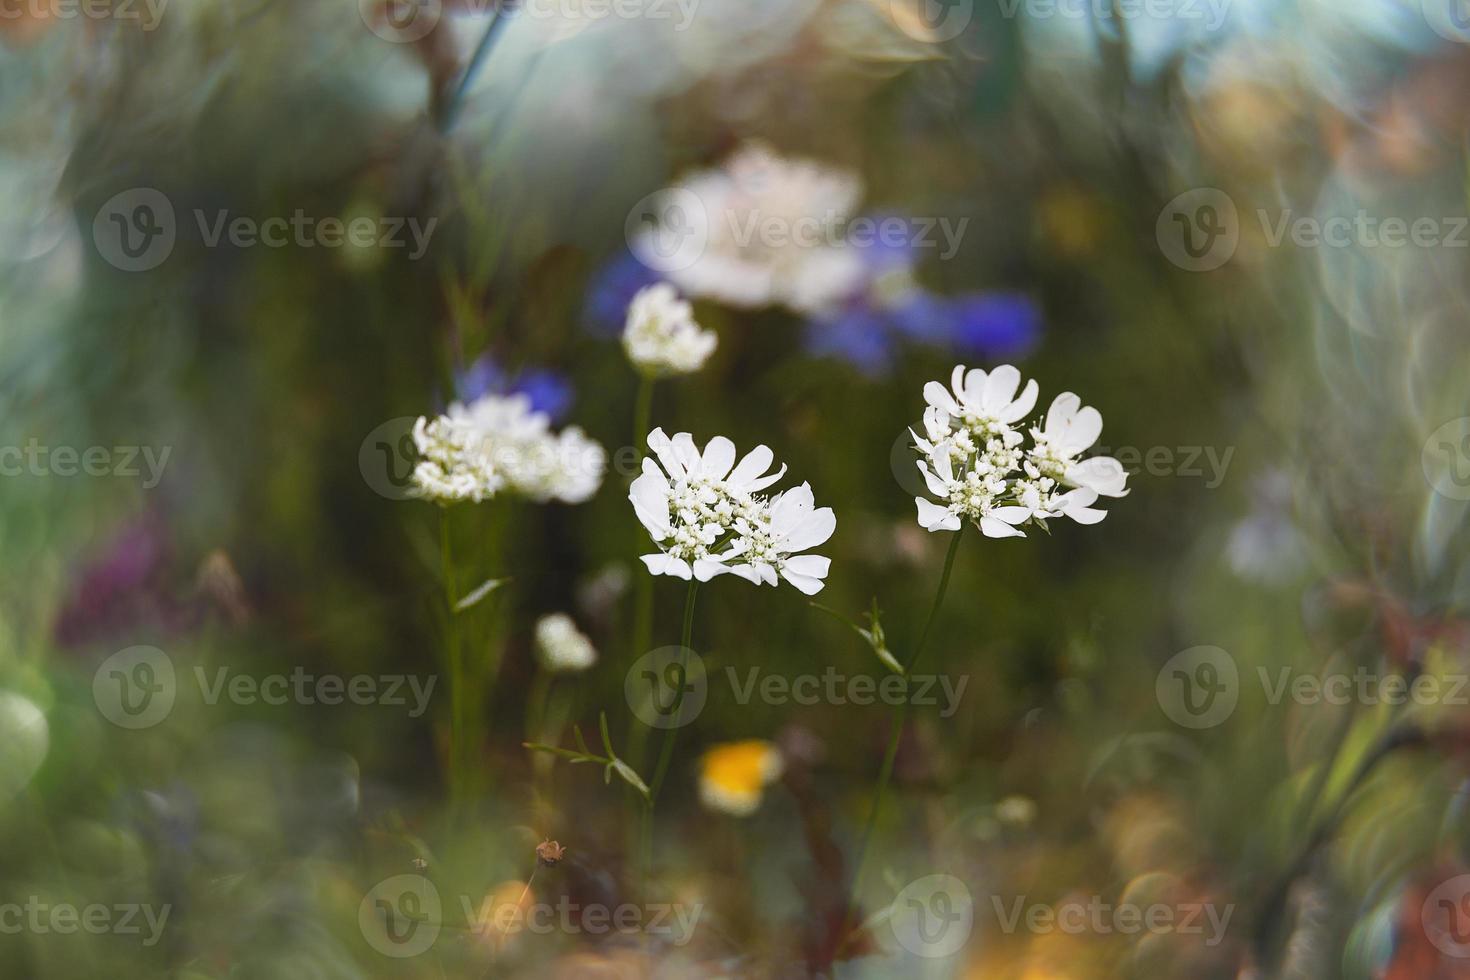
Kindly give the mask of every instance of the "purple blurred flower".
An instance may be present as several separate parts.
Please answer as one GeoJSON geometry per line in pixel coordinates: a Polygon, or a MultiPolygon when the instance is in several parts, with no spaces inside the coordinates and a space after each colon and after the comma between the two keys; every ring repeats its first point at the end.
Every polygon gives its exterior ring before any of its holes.
{"type": "MultiPolygon", "coordinates": [[[[809,320],[804,345],[811,354],[845,360],[869,378],[885,375],[903,340],[988,358],[1020,358],[1033,350],[1040,337],[1042,318],[1040,307],[1027,295],[1012,292],[972,293],[948,298],[925,290],[914,280],[914,236],[877,236],[858,244],[867,273],[861,286],[840,305],[809,320]]],[[[872,219],[882,228],[892,217],[872,219]]]]}
{"type": "Polygon", "coordinates": [[[600,269],[590,285],[583,315],[590,331],[598,336],[615,337],[622,333],[625,323],[626,311],[634,296],[640,289],[663,280],[659,274],[646,266],[629,251],[625,251],[600,269]]]}
{"type": "Polygon", "coordinates": [[[809,323],[805,336],[805,348],[813,355],[844,360],[868,377],[881,377],[886,373],[894,356],[895,336],[885,316],[878,311],[862,305],[845,309],[833,317],[815,319],[809,323]]]}
{"type": "Polygon", "coordinates": [[[994,359],[1008,359],[1022,357],[1032,352],[1039,341],[1042,325],[1042,313],[1038,305],[1028,296],[1018,293],[999,292],[966,294],[947,301],[950,308],[952,348],[962,352],[977,354],[994,359]]]}
{"type": "Polygon", "coordinates": [[[509,376],[489,354],[484,354],[456,374],[456,389],[458,398],[468,403],[488,394],[502,395],[523,394],[529,396],[533,410],[545,413],[556,423],[563,422],[574,401],[575,390],[570,380],[563,374],[544,368],[527,368],[509,376]]]}
{"type": "Polygon", "coordinates": [[[163,521],[153,514],[147,514],[124,526],[74,572],[70,592],[55,621],[55,639],[62,647],[76,647],[142,626],[170,631],[184,626],[183,609],[167,588],[171,551],[163,521]]]}

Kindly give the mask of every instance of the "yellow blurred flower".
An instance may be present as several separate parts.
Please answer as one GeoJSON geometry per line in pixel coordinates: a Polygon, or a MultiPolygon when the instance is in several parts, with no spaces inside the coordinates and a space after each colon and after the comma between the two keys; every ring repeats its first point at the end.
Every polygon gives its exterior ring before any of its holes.
{"type": "Polygon", "coordinates": [[[759,805],[764,787],[781,776],[783,762],[776,746],[764,740],[746,740],[716,746],[705,753],[701,760],[700,799],[708,807],[737,816],[746,816],[754,812],[759,805]]]}

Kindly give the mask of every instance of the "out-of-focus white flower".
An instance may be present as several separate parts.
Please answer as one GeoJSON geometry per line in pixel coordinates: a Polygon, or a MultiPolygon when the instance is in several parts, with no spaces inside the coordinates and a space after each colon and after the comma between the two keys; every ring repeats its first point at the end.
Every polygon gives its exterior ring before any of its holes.
{"type": "Polygon", "coordinates": [[[916,496],[918,524],[930,531],[955,531],[968,518],[988,537],[1025,536],[1020,528],[1028,523],[1064,516],[1084,525],[1100,522],[1107,513],[1092,506],[1100,495],[1123,497],[1127,474],[1112,457],[1078,458],[1101,434],[1101,418],[1095,409],[1082,407],[1077,395],[1065,392],[1054,400],[1043,427],[1030,429],[1034,445],[1029,451],[1020,447],[1025,438],[1016,426],[1033,408],[1038,394],[1034,379],[1022,388],[1019,370],[1004,364],[989,372],[955,367],[949,390],[936,381],[925,385],[924,437],[911,432],[922,458],[917,463],[929,491],[940,503],[916,496]]]}
{"type": "Polygon", "coordinates": [[[630,360],[639,371],[656,376],[691,373],[700,369],[716,348],[717,336],[713,331],[701,329],[693,318],[690,303],[679,299],[674,287],[664,282],[640,289],[629,305],[622,343],[630,360]]]}
{"type": "Polygon", "coordinates": [[[835,530],[835,516],[830,508],[816,508],[808,484],[767,499],[759,493],[780,479],[787,467],[769,473],[774,458],[770,449],[759,445],[737,463],[734,443],[722,436],[712,438],[701,453],[688,432],[669,437],[657,428],[647,438],[655,457],[645,458],[642,473],[629,489],[634,511],[661,551],[641,557],[651,573],[705,581],[731,571],[752,582],[775,585],[781,577],[808,595],[820,591],[830,563],[827,558],[798,554],[827,540],[835,530]]]}
{"type": "Polygon", "coordinates": [[[442,503],[484,500],[506,490],[542,503],[554,499],[577,504],[590,498],[599,489],[606,463],[606,450],[573,425],[556,434],[551,430],[549,416],[533,410],[527,395],[487,395],[467,406],[454,402],[445,415],[433,420],[421,418],[415,423],[414,438],[420,459],[414,474],[416,495],[442,503]]]}
{"type": "Polygon", "coordinates": [[[555,613],[543,617],[536,623],[535,636],[538,661],[544,669],[554,672],[573,672],[585,670],[594,665],[597,659],[596,652],[589,638],[579,631],[571,617],[564,613],[555,613]]]}
{"type": "Polygon", "coordinates": [[[432,419],[421,417],[416,420],[412,432],[418,458],[412,476],[414,495],[443,504],[465,501],[479,502],[494,495],[504,485],[504,478],[493,467],[488,457],[478,451],[478,436],[466,422],[445,416],[432,419]]]}
{"type": "Polygon", "coordinates": [[[632,245],[646,265],[660,270],[688,296],[712,298],[738,307],[784,305],[804,314],[827,307],[851,293],[861,281],[865,270],[856,249],[847,246],[842,234],[862,198],[862,183],[855,175],[808,160],[783,159],[762,143],[748,143],[731,156],[720,168],[693,173],[671,187],[656,210],[668,224],[650,230],[632,245]],[[681,243],[672,262],[661,246],[670,239],[681,243]]]}

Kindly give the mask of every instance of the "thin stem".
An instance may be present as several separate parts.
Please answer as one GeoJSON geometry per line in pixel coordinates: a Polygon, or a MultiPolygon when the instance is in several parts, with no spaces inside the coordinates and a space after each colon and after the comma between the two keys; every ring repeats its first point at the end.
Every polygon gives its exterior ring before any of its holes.
{"type": "MultiPolygon", "coordinates": [[[[671,715],[675,720],[673,726],[666,730],[659,759],[642,814],[640,852],[640,874],[641,890],[647,902],[647,882],[652,861],[653,830],[656,804],[672,758],[679,728],[678,714],[682,706],[684,687],[681,679],[679,689],[675,694],[671,715]]],[[[686,595],[680,651],[681,678],[687,667],[687,657],[692,639],[692,629],[698,581],[691,579],[686,595]]]]}
{"type": "Polygon", "coordinates": [[[496,6],[491,18],[476,48],[453,93],[446,101],[439,120],[439,131],[446,132],[452,127],[473,80],[509,21],[507,7],[514,5],[508,1],[496,6]]]}
{"type": "MultiPolygon", "coordinates": [[[[650,808],[655,804],[671,761],[679,730],[682,726],[676,722],[666,730],[658,762],[650,788],[650,808]]],[[[686,597],[679,660],[681,668],[680,675],[681,679],[687,669],[687,657],[692,639],[692,628],[698,583],[691,578],[686,597]]],[[[681,682],[680,690],[676,691],[671,713],[676,719],[682,704],[684,688],[681,682]]]]}
{"type": "MultiPolygon", "coordinates": [[[[860,842],[838,945],[839,951],[846,942],[859,896],[866,860],[886,790],[891,780],[901,736],[910,706],[908,697],[904,697],[894,708],[889,739],[875,789],[874,796],[860,842]]],[[[958,548],[964,529],[964,524],[952,536],[934,599],[917,643],[902,663],[905,679],[909,677],[919,661],[927,645],[935,620],[946,594],[958,548]]]]}
{"type": "MultiPolygon", "coordinates": [[[[653,579],[651,575],[637,574],[636,578],[634,614],[630,656],[635,659],[647,653],[651,638],[653,606],[653,579]]],[[[642,375],[639,384],[633,426],[633,445],[635,449],[635,464],[641,464],[644,444],[651,418],[654,383],[652,376],[642,375]]],[[[630,722],[627,742],[629,762],[636,768],[642,768],[648,729],[634,718],[630,722]]]]}
{"type": "MultiPolygon", "coordinates": [[[[647,653],[651,640],[653,609],[653,576],[646,574],[636,574],[632,630],[629,663],[647,653]]],[[[629,829],[636,828],[628,842],[633,852],[639,855],[640,894],[646,894],[648,864],[651,852],[651,806],[629,789],[626,794],[629,807],[638,809],[637,818],[630,816],[629,829]]],[[[653,376],[642,374],[639,381],[633,419],[632,444],[635,450],[635,466],[642,463],[647,432],[650,426],[655,382],[653,376]]],[[[629,721],[626,743],[629,763],[641,773],[644,769],[649,728],[635,711],[629,721]]]]}
{"type": "Polygon", "coordinates": [[[441,508],[440,538],[447,620],[446,625],[446,641],[449,665],[451,701],[451,731],[448,763],[451,809],[457,805],[461,786],[461,765],[463,730],[463,662],[456,606],[458,601],[454,575],[449,512],[447,508],[441,508]]]}

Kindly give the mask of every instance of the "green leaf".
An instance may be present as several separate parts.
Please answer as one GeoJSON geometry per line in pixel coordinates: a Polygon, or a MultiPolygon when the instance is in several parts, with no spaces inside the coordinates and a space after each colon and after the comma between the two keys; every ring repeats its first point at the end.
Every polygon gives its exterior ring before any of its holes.
{"type": "Polygon", "coordinates": [[[591,754],[584,737],[580,731],[580,727],[573,724],[574,739],[583,754],[590,756],[591,754]]]}
{"type": "Polygon", "coordinates": [[[614,758],[611,764],[623,780],[640,793],[646,800],[650,798],[650,789],[633,769],[620,759],[614,758]]]}
{"type": "Polygon", "coordinates": [[[603,745],[607,753],[608,759],[615,759],[616,755],[611,743],[605,712],[600,712],[599,717],[599,724],[603,745]]]}
{"type": "Polygon", "coordinates": [[[569,759],[574,763],[588,761],[586,754],[563,748],[539,743],[524,742],[522,746],[533,751],[545,752],[569,759]]]}
{"type": "Polygon", "coordinates": [[[880,662],[892,672],[901,676],[905,673],[902,666],[887,647],[885,635],[880,620],[880,614],[875,597],[872,602],[871,612],[866,613],[873,626],[868,630],[834,610],[819,603],[811,602],[812,606],[831,615],[857,633],[868,645],[880,662]]]}
{"type": "Polygon", "coordinates": [[[494,591],[511,580],[506,578],[489,579],[459,600],[455,606],[455,612],[460,613],[465,611],[477,604],[494,591]]]}

